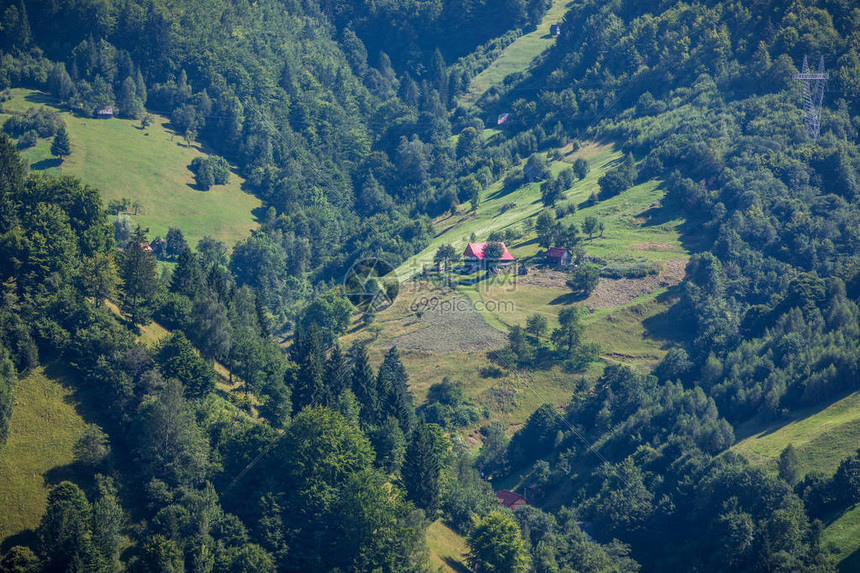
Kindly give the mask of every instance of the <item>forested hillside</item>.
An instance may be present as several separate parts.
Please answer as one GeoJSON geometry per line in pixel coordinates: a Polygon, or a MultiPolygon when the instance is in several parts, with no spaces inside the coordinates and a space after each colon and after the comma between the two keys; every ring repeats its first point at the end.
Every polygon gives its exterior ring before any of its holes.
{"type": "MultiPolygon", "coordinates": [[[[860,450],[853,444],[804,440],[804,459],[828,459],[828,468],[811,468],[789,442],[770,466],[745,460],[753,444],[731,448],[757,426],[787,437],[841,398],[860,392],[860,10],[846,0],[687,3],[587,0],[569,3],[555,45],[479,97],[466,98],[472,78],[542,19],[550,4],[541,0],[392,2],[8,0],[0,5],[0,87],[47,91],[55,109],[8,110],[0,140],[0,450],[6,466],[38,467],[24,448],[3,448],[16,407],[16,382],[59,364],[67,389],[47,401],[74,390],[78,419],[63,410],[79,436],[70,465],[64,448],[55,467],[27,483],[28,492],[47,490],[45,506],[11,523],[40,523],[0,541],[0,571],[430,571],[438,562],[475,571],[849,571],[860,562],[860,529],[851,510],[860,502],[860,450]],[[378,357],[370,351],[383,328],[372,311],[360,315],[339,288],[354,262],[371,258],[394,268],[433,244],[439,269],[459,262],[448,239],[486,242],[499,259],[507,241],[535,269],[538,248],[561,247],[575,259],[558,292],[525,286],[508,297],[521,308],[541,307],[521,325],[484,315],[435,336],[451,340],[476,332],[503,343],[482,354],[481,383],[493,406],[465,393],[462,381],[432,380],[416,394],[406,357],[393,343],[378,357]],[[228,180],[232,166],[263,206],[259,228],[232,246],[205,235],[193,250],[175,223],[162,241],[135,227],[86,180],[29,169],[20,152],[48,139],[58,170],[77,157],[65,120],[128,117],[145,131],[155,113],[187,149],[199,140],[209,152],[187,166],[201,193],[228,180]],[[640,306],[619,303],[631,331],[661,322],[660,354],[625,367],[620,338],[602,332],[601,347],[588,338],[598,321],[613,322],[618,315],[595,313],[588,297],[605,279],[666,277],[666,264],[680,260],[678,276],[640,306]],[[509,428],[494,420],[492,407],[509,408],[506,380],[526,385],[549,371],[557,395],[509,428]],[[830,72],[817,141],[804,129],[802,84],[792,78],[806,56],[830,72]],[[465,537],[469,555],[430,559],[426,529],[439,519],[433,534],[465,537]],[[499,506],[492,490],[529,491],[528,507],[513,511],[499,506]],[[144,329],[154,322],[165,334],[153,342],[144,329]],[[627,251],[643,245],[657,253],[637,258],[627,251]],[[638,242],[642,236],[666,237],[672,244],[638,242]]],[[[373,294],[398,295],[394,273],[373,282],[373,294]]],[[[399,278],[428,286],[427,270],[400,268],[399,278]]],[[[433,279],[446,297],[469,295],[449,279],[433,279]]],[[[1,493],[0,511],[24,511],[1,493]]],[[[424,357],[442,363],[442,349],[424,357]]]]}

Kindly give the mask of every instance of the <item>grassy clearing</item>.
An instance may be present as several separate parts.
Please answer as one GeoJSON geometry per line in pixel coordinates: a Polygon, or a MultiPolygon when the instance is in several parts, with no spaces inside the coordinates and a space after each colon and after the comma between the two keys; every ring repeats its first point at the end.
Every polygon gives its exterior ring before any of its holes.
{"type": "Polygon", "coordinates": [[[465,539],[439,520],[430,525],[427,531],[426,537],[429,550],[431,563],[445,573],[465,573],[469,571],[466,566],[465,555],[468,550],[465,539]]]}
{"type": "MultiPolygon", "coordinates": [[[[746,437],[731,448],[747,458],[752,464],[776,473],[777,458],[787,445],[793,444],[797,450],[800,471],[803,476],[814,469],[829,474],[834,473],[841,461],[856,451],[860,442],[860,392],[854,392],[824,407],[813,408],[793,412],[790,422],[768,425],[750,423],[738,429],[738,434],[746,437]]],[[[823,544],[839,562],[840,571],[860,571],[860,507],[855,507],[828,523],[823,533],[823,544]]]]}
{"type": "Polygon", "coordinates": [[[825,528],[822,537],[822,544],[834,557],[838,561],[839,572],[846,573],[860,571],[860,506],[857,506],[843,514],[825,528]]]}
{"type": "Polygon", "coordinates": [[[36,528],[46,508],[48,490],[46,476],[50,470],[68,465],[73,461],[73,446],[82,435],[86,425],[76,410],[76,402],[62,375],[40,366],[20,381],[17,387],[17,403],[12,414],[9,439],[0,449],[0,536],[0,540],[36,528]]]}
{"type": "Polygon", "coordinates": [[[777,459],[787,445],[793,444],[797,450],[802,475],[814,469],[830,474],[834,472],[843,459],[854,452],[860,444],[860,392],[855,392],[823,408],[804,409],[794,412],[790,421],[768,425],[750,423],[738,429],[738,435],[747,437],[733,446],[733,450],[743,455],[753,464],[775,472],[777,459]]]}
{"type": "Polygon", "coordinates": [[[549,24],[559,22],[569,9],[571,4],[570,0],[553,0],[552,5],[544,16],[540,24],[535,30],[520,37],[505,49],[499,57],[488,67],[472,79],[467,93],[462,96],[460,103],[470,105],[476,103],[480,98],[491,86],[500,82],[506,77],[513,73],[526,71],[535,59],[555,43],[555,38],[549,35],[549,24]]]}
{"type": "MultiPolygon", "coordinates": [[[[199,191],[194,185],[194,177],[188,166],[194,157],[207,155],[199,143],[189,148],[181,138],[166,127],[168,120],[161,116],[154,116],[154,122],[144,131],[136,121],[121,119],[102,120],[79,117],[68,112],[61,112],[71,138],[72,152],[61,165],[50,154],[50,140],[39,140],[37,146],[22,152],[34,171],[71,174],[101,191],[104,202],[125,198],[143,205],[142,213],[130,216],[134,222],[150,229],[150,236],[164,236],[170,226],[179,226],[192,247],[204,235],[210,235],[232,247],[235,242],[244,238],[256,227],[255,216],[261,209],[261,201],[242,190],[243,179],[234,172],[228,185],[214,187],[208,192],[199,191]]],[[[45,106],[56,110],[55,100],[42,92],[15,88],[11,100],[3,103],[3,111],[22,112],[31,107],[45,106]]],[[[0,114],[0,123],[7,119],[9,114],[0,114]]]]}

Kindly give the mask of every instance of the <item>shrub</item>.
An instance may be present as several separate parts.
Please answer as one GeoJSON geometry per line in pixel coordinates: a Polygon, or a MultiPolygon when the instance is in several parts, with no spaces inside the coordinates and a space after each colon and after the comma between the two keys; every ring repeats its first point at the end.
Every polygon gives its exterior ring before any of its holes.
{"type": "Polygon", "coordinates": [[[651,261],[628,264],[609,264],[601,270],[600,276],[617,279],[624,278],[642,278],[659,274],[662,269],[662,263],[651,261]]]}
{"type": "Polygon", "coordinates": [[[17,148],[20,150],[26,149],[35,146],[37,142],[37,132],[34,130],[30,130],[23,133],[20,137],[17,142],[17,148]]]}
{"type": "Polygon", "coordinates": [[[574,173],[579,180],[584,179],[587,175],[590,169],[588,163],[585,159],[581,158],[577,158],[574,162],[572,168],[574,173]]]}
{"type": "Polygon", "coordinates": [[[600,267],[593,263],[585,262],[578,266],[571,272],[566,284],[575,292],[587,296],[591,294],[597,286],[599,282],[600,272],[600,267]]]}

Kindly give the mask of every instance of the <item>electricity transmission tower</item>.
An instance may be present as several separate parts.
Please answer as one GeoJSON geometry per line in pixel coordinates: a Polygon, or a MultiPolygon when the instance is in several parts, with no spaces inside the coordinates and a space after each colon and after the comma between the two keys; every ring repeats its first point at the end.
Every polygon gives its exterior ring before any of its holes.
{"type": "Polygon", "coordinates": [[[824,58],[821,56],[817,73],[810,72],[808,60],[804,55],[801,73],[793,74],[793,79],[802,80],[803,93],[804,123],[809,136],[815,141],[820,137],[820,117],[826,81],[830,75],[824,71],[824,58]]]}

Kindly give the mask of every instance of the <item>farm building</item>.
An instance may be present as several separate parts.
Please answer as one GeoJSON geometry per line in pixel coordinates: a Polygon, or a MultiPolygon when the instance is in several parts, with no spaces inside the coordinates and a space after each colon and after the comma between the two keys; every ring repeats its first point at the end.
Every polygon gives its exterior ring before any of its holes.
{"type": "Polygon", "coordinates": [[[533,182],[539,180],[543,174],[542,169],[534,165],[526,165],[523,170],[523,174],[528,182],[533,182]]]}
{"type": "Polygon", "coordinates": [[[500,243],[502,253],[500,257],[491,259],[485,258],[484,251],[488,243],[483,242],[479,243],[469,243],[464,251],[463,256],[465,264],[470,267],[475,268],[486,266],[508,265],[516,262],[516,260],[508,250],[504,243],[500,243]]]}
{"type": "Polygon", "coordinates": [[[550,25],[550,35],[553,36],[559,36],[561,33],[561,28],[560,24],[556,23],[550,25]]]}
{"type": "Polygon", "coordinates": [[[570,265],[572,257],[570,251],[562,247],[550,247],[545,254],[545,259],[548,264],[558,267],[561,267],[570,265]]]}
{"type": "Polygon", "coordinates": [[[113,117],[114,111],[112,106],[106,106],[96,110],[95,117],[99,119],[109,119],[113,117]]]}
{"type": "Polygon", "coordinates": [[[514,510],[519,509],[529,504],[524,496],[508,490],[498,490],[495,494],[499,503],[505,507],[514,510]]]}

